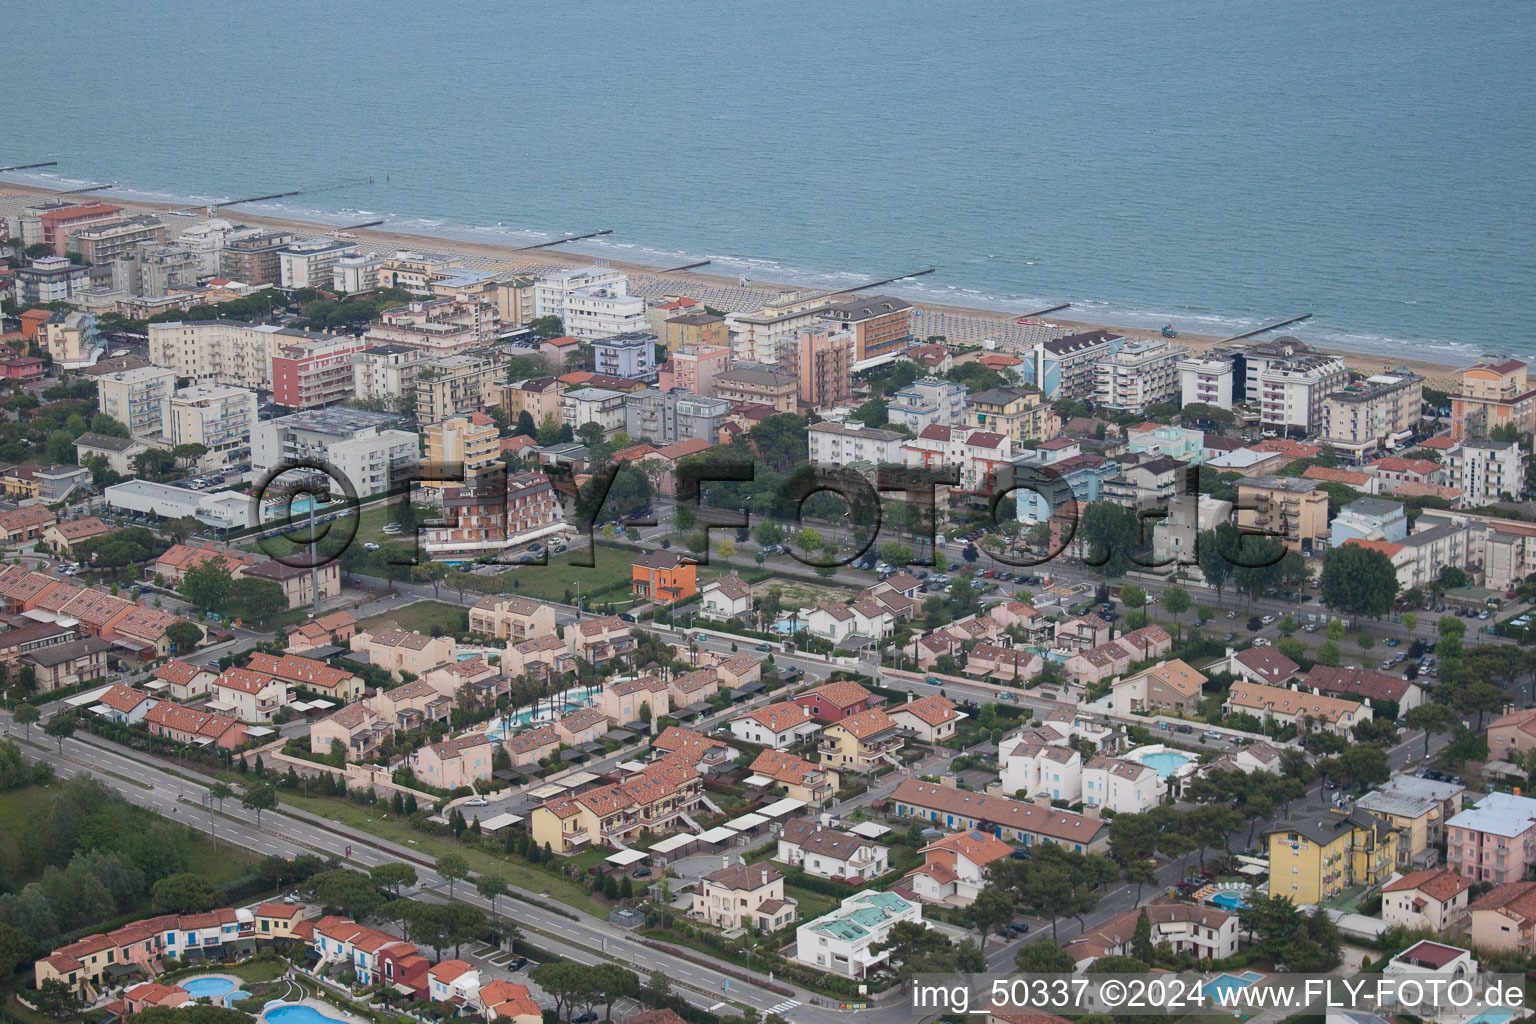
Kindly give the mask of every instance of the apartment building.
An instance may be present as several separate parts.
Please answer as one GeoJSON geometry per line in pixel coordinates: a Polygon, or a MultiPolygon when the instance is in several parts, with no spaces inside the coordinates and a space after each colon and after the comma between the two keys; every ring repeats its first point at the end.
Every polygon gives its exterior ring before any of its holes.
{"type": "Polygon", "coordinates": [[[1312,729],[1331,732],[1347,738],[1356,725],[1373,717],[1372,707],[1362,701],[1317,694],[1299,689],[1253,683],[1246,680],[1232,683],[1224,709],[1233,714],[1246,713],[1265,723],[1273,721],[1296,726],[1299,730],[1312,729]]]}
{"type": "Polygon", "coordinates": [[[758,404],[771,407],[774,413],[792,413],[796,411],[800,389],[798,380],[790,374],[752,367],[737,367],[720,374],[715,381],[715,396],[737,404],[758,404]]]}
{"type": "Polygon", "coordinates": [[[891,424],[903,427],[915,433],[935,423],[948,426],[963,426],[966,422],[966,404],[968,389],[963,385],[936,377],[925,377],[917,380],[893,394],[887,402],[887,418],[891,424]]]}
{"type": "Polygon", "coordinates": [[[340,407],[304,411],[257,424],[252,434],[252,465],[257,475],[296,461],[327,463],[351,481],[359,497],[383,493],[407,478],[420,461],[418,435],[393,428],[394,416],[340,407]]]}
{"type": "Polygon", "coordinates": [[[1498,884],[1523,881],[1536,862],[1536,799],[1494,791],[1446,822],[1448,866],[1462,876],[1475,882],[1492,882],[1498,884]]]}
{"type": "Polygon", "coordinates": [[[1232,359],[1214,352],[1184,356],[1176,365],[1180,386],[1180,405],[1203,404],[1230,410],[1236,400],[1243,401],[1243,382],[1238,380],[1234,388],[1235,371],[1232,359]]]}
{"type": "Polygon", "coordinates": [[[1398,849],[1398,869],[1404,872],[1439,864],[1438,848],[1445,840],[1446,823],[1461,812],[1466,787],[1460,784],[1423,779],[1407,775],[1396,775],[1382,786],[1360,797],[1355,805],[1386,820],[1401,831],[1398,849]]]}
{"type": "Polygon", "coordinates": [[[821,318],[846,329],[852,337],[853,345],[852,361],[858,364],[901,353],[912,340],[912,305],[907,301],[887,295],[857,297],[847,302],[831,304],[820,313],[821,318]]]}
{"type": "Polygon", "coordinates": [[[663,320],[661,338],[669,356],[674,356],[686,348],[729,348],[730,339],[726,319],[722,316],[704,312],[688,312],[663,320]]]}
{"type": "Polygon", "coordinates": [[[340,259],[357,255],[357,242],[338,238],[316,238],[292,243],[278,250],[279,283],[285,289],[331,289],[334,284],[333,269],[340,259]]]}
{"type": "Polygon", "coordinates": [[[380,271],[386,261],[384,256],[370,253],[341,254],[331,262],[329,287],[340,295],[352,295],[369,292],[378,288],[380,271]]]}
{"type": "Polygon", "coordinates": [[[1140,340],[1127,342],[1095,364],[1093,398],[1097,406],[1122,412],[1141,413],[1150,405],[1156,403],[1173,403],[1180,395],[1179,361],[1188,353],[1184,347],[1160,340],[1140,340]]]}
{"type": "Polygon", "coordinates": [[[654,382],[657,376],[655,349],[659,339],[655,335],[645,331],[627,331],[610,333],[594,337],[591,342],[595,372],[612,376],[654,382]]]}
{"type": "Polygon", "coordinates": [[[875,947],[883,945],[892,928],[903,922],[922,923],[922,904],[902,897],[893,892],[879,892],[870,890],[845,898],[838,909],[799,926],[796,933],[796,958],[800,963],[843,977],[854,979],[865,979],[890,959],[889,950],[874,951],[875,947]]]}
{"type": "Polygon", "coordinates": [[[591,266],[553,271],[540,276],[533,287],[534,318],[552,316],[565,319],[567,298],[580,291],[603,289],[615,295],[627,295],[627,276],[612,268],[595,264],[591,266]]]}
{"type": "Polygon", "coordinates": [[[480,477],[476,482],[463,486],[451,485],[444,488],[442,497],[444,525],[427,527],[422,534],[421,548],[435,558],[457,557],[474,558],[504,550],[509,547],[569,531],[562,514],[558,497],[547,477],[536,473],[513,473],[502,478],[499,471],[480,477]]]}
{"type": "Polygon", "coordinates": [[[172,393],[169,404],[169,439],[173,445],[200,444],[209,450],[198,462],[199,471],[207,471],[245,462],[250,457],[252,432],[258,420],[256,394],[248,389],[202,382],[172,393]]]}
{"type": "Polygon", "coordinates": [[[1279,537],[1288,549],[1302,551],[1321,550],[1329,536],[1327,493],[1315,488],[1314,482],[1299,478],[1270,475],[1259,477],[1243,477],[1236,481],[1238,491],[1237,512],[1237,526],[1279,537]]]}
{"type": "Polygon", "coordinates": [[[616,335],[646,333],[648,326],[644,299],[605,287],[574,290],[565,296],[562,323],[567,334],[580,340],[589,341],[616,335]]]}
{"type": "Polygon", "coordinates": [[[571,796],[562,796],[537,807],[529,814],[530,830],[536,842],[562,854],[585,848],[603,846],[623,847],[624,842],[646,831],[662,835],[685,823],[688,815],[701,806],[704,798],[701,775],[684,758],[674,755],[651,764],[621,781],[571,796]]]}
{"type": "Polygon", "coordinates": [[[875,465],[888,464],[901,464],[903,460],[902,446],[908,441],[906,435],[893,431],[867,427],[857,421],[850,420],[841,423],[825,421],[812,424],[807,431],[810,462],[830,466],[844,466],[859,463],[875,465]]]}
{"type": "Polygon", "coordinates": [[[414,397],[414,381],[419,368],[431,358],[430,354],[420,349],[396,344],[379,344],[360,349],[351,355],[353,397],[361,401],[376,401],[390,403],[398,408],[408,396],[414,397]]]}
{"type": "Polygon", "coordinates": [[[167,436],[167,419],[177,375],[173,370],[152,366],[102,375],[98,379],[98,410],[126,426],[134,437],[163,438],[167,436]]]}
{"type": "Polygon", "coordinates": [[[537,279],[534,275],[514,272],[499,277],[495,285],[495,299],[499,319],[504,327],[523,327],[535,318],[535,303],[534,292],[537,279]]]}
{"type": "Polygon", "coordinates": [[[422,349],[438,356],[453,355],[486,345],[495,340],[500,327],[495,307],[492,303],[443,298],[417,301],[383,311],[379,319],[370,325],[364,337],[372,344],[396,344],[422,349]]]}
{"type": "Polygon", "coordinates": [[[974,493],[990,492],[1003,474],[1011,468],[1013,455],[1010,439],[1005,435],[987,430],[968,428],[951,428],[935,424],[926,428],[916,437],[902,445],[903,464],[910,468],[952,470],[957,474],[959,491],[974,493]]]}
{"type": "Polygon", "coordinates": [[[1325,396],[1349,384],[1348,369],[1339,358],[1314,350],[1291,336],[1254,343],[1242,352],[1245,369],[1245,400],[1259,408],[1261,427],[1283,431],[1314,432],[1320,428],[1325,396]]]}
{"type": "Polygon", "coordinates": [[[927,782],[917,778],[907,778],[900,782],[890,797],[898,817],[927,821],[951,830],[988,829],[1001,838],[1027,846],[1045,843],[1055,843],[1075,852],[1103,853],[1108,851],[1108,826],[1106,822],[1048,806],[1042,806],[927,782]]]}
{"type": "Polygon", "coordinates": [[[1032,353],[1032,382],[1052,401],[1064,398],[1089,401],[1094,397],[1096,385],[1096,363],[1114,354],[1125,341],[1124,337],[1100,330],[1066,335],[1038,343],[1032,353]]]}
{"type": "Polygon", "coordinates": [[[821,315],[827,307],[824,293],[805,294],[792,292],[777,300],[766,303],[755,312],[733,314],[727,317],[732,334],[733,353],[738,360],[762,364],[773,364],[783,343],[791,341],[797,331],[825,323],[821,315]]]}
{"type": "Polygon", "coordinates": [[[565,391],[561,396],[561,422],[574,430],[589,422],[600,424],[608,436],[625,428],[626,414],[626,393],[595,387],[584,387],[565,391]]]}
{"type": "Polygon", "coordinates": [[[1460,383],[1451,394],[1451,437],[1453,441],[1486,437],[1499,427],[1512,424],[1521,435],[1536,433],[1536,389],[1530,385],[1527,363],[1516,358],[1494,363],[1481,362],[1460,371],[1460,383]]]}
{"type": "Polygon", "coordinates": [[[58,310],[38,325],[37,342],[55,363],[66,369],[78,368],[90,363],[94,352],[99,346],[97,320],[94,315],[80,311],[58,310]]]}
{"type": "Polygon", "coordinates": [[[14,275],[16,299],[21,306],[40,305],[54,302],[73,301],[90,286],[90,268],[74,263],[61,256],[36,259],[26,266],[17,268],[14,275]]]}
{"type": "Polygon", "coordinates": [[[340,565],[333,561],[314,569],[273,560],[258,563],[245,569],[242,574],[248,577],[267,580],[280,586],[291,610],[313,605],[317,599],[313,586],[318,579],[320,591],[318,600],[337,597],[340,592],[340,565]]]}
{"type": "Polygon", "coordinates": [[[333,404],[354,397],[354,377],[352,356],[366,347],[365,341],[350,335],[315,335],[303,340],[280,344],[272,357],[273,397],[275,404],[294,410],[314,408],[333,404]]]}
{"type": "Polygon", "coordinates": [[[1362,381],[1350,383],[1326,396],[1323,403],[1320,433],[1323,440],[1343,456],[1357,462],[1379,451],[1396,449],[1407,443],[1418,429],[1422,415],[1423,378],[1403,369],[1391,373],[1374,375],[1362,381]]]}
{"type": "Polygon", "coordinates": [[[707,397],[682,392],[648,389],[623,396],[624,430],[634,440],[646,440],[658,446],[665,446],[688,440],[704,441],[713,446],[717,442],[720,430],[730,416],[731,404],[724,399],[707,397]]]}
{"type": "Polygon", "coordinates": [[[670,371],[663,370],[659,379],[659,387],[663,390],[682,390],[708,397],[714,397],[716,379],[730,368],[731,356],[729,347],[694,346],[685,345],[673,353],[668,363],[670,371]]]}
{"type": "Polygon", "coordinates": [[[56,198],[28,208],[19,216],[22,242],[28,246],[39,243],[47,245],[56,257],[65,257],[69,250],[69,238],[75,232],[87,228],[115,223],[124,217],[124,209],[110,204],[97,202],[80,204],[56,198]]]}
{"type": "Polygon", "coordinates": [[[836,769],[866,772],[885,766],[896,766],[900,764],[896,756],[903,744],[903,738],[896,723],[880,709],[872,709],[856,714],[847,716],[825,727],[817,746],[819,761],[836,769]]]}
{"type": "Polygon", "coordinates": [[[1041,393],[1016,388],[1000,387],[986,390],[967,398],[965,425],[988,430],[1007,436],[1016,446],[1024,441],[1056,436],[1061,430],[1061,420],[1041,393]]]}
{"type": "Polygon", "coordinates": [[[491,595],[476,602],[469,610],[469,629],[493,638],[517,643],[544,636],[553,636],[556,631],[556,621],[553,607],[546,603],[526,598],[491,595]]]}
{"type": "Polygon", "coordinates": [[[141,243],[162,244],[168,240],[168,230],[157,215],[144,214],[113,221],[94,224],[71,231],[67,239],[68,252],[76,254],[86,263],[97,266],[106,266],[123,257],[131,255],[141,243]]]}
{"type": "Polygon", "coordinates": [[[1358,809],[1345,815],[1280,823],[1263,834],[1269,854],[1271,895],[1288,897],[1292,903],[1302,907],[1320,904],[1353,886],[1374,887],[1392,876],[1395,869],[1398,832],[1389,823],[1358,809]]]}
{"type": "Polygon", "coordinates": [[[1525,454],[1516,442],[1466,439],[1445,453],[1444,464],[1445,484],[1463,491],[1463,503],[1468,506],[1479,506],[1499,501],[1506,497],[1519,500],[1526,491],[1525,454]]]}
{"type": "MultiPolygon", "coordinates": [[[[196,286],[201,267],[197,254],[183,245],[146,243],[139,244],[116,258],[112,264],[113,275],[112,288],[130,295],[149,299],[166,297],[170,292],[191,290],[196,286]]],[[[185,301],[187,306],[192,305],[190,296],[175,296],[176,301],[185,301]]]]}
{"type": "Polygon", "coordinates": [[[561,418],[561,399],[568,386],[557,377],[537,377],[515,382],[503,388],[501,405],[510,419],[515,422],[526,411],[536,426],[541,425],[547,420],[553,420],[558,423],[561,418]]]}
{"type": "Polygon", "coordinates": [[[459,354],[439,357],[417,365],[412,383],[415,417],[419,425],[431,424],[456,414],[479,412],[498,403],[507,372],[508,358],[495,349],[466,350],[459,354]]]}
{"type": "Polygon", "coordinates": [[[819,324],[795,332],[792,340],[781,343],[776,362],[779,370],[798,380],[798,399],[801,406],[816,409],[823,409],[848,404],[852,397],[852,369],[855,362],[855,341],[852,331],[832,324],[819,324]]]}
{"type": "MultiPolygon", "coordinates": [[[[462,478],[466,483],[486,473],[490,468],[500,463],[499,431],[490,416],[477,412],[466,415],[456,415],[426,426],[424,431],[427,465],[452,471],[462,469],[462,478]]],[[[425,480],[422,486],[439,490],[452,482],[425,480]]]]}
{"type": "Polygon", "coordinates": [[[281,282],[280,252],[295,241],[295,234],[289,231],[274,230],[256,232],[237,237],[234,233],[226,237],[220,255],[220,272],[222,276],[250,285],[275,285],[281,282]]]}
{"type": "Polygon", "coordinates": [[[281,346],[326,337],[320,334],[232,320],[154,323],[149,324],[149,360],[154,366],[172,369],[181,377],[267,391],[273,390],[272,370],[273,356],[281,346]]]}

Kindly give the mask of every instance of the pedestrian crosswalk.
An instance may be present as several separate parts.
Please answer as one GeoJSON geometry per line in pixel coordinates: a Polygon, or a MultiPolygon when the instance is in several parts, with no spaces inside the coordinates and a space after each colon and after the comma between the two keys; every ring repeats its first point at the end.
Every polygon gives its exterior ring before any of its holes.
{"type": "Polygon", "coordinates": [[[769,1008],[768,1014],[774,1014],[785,1015],[791,1010],[801,1005],[800,1001],[792,1000],[786,1000],[769,1008]]]}

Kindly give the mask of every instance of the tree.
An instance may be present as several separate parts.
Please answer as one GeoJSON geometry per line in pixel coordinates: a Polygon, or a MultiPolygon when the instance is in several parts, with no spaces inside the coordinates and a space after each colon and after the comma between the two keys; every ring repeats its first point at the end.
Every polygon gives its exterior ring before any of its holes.
{"type": "Polygon", "coordinates": [[[1455,714],[1449,707],[1440,704],[1426,703],[1411,708],[1403,717],[1407,728],[1424,731],[1424,758],[1428,759],[1431,738],[1432,734],[1448,732],[1456,722],[1455,714]]]}
{"type": "Polygon", "coordinates": [[[44,726],[44,732],[57,740],[59,753],[62,754],[62,740],[73,735],[76,727],[76,720],[73,711],[60,711],[51,717],[44,726]]]}
{"type": "Polygon", "coordinates": [[[1457,767],[1468,762],[1483,762],[1489,758],[1489,748],[1485,737],[1473,732],[1464,726],[1458,726],[1444,751],[1448,763],[1453,767],[1457,767]]]}
{"type": "Polygon", "coordinates": [[[40,719],[40,712],[35,705],[28,703],[21,703],[13,713],[13,717],[17,724],[21,724],[25,727],[27,740],[30,740],[30,727],[40,719]]]}
{"type": "Polygon", "coordinates": [[[984,950],[989,933],[1001,934],[1004,928],[1013,920],[1015,912],[1013,893],[990,883],[977,896],[970,909],[970,920],[980,934],[980,945],[984,950]]]}
{"type": "Polygon", "coordinates": [[[9,978],[21,964],[31,962],[34,946],[33,940],[23,932],[9,924],[0,923],[0,977],[9,978]]]}
{"type": "Polygon", "coordinates": [[[1140,549],[1141,528],[1134,512],[1115,504],[1100,501],[1087,504],[1080,520],[1079,530],[1088,547],[1087,564],[1098,567],[1105,577],[1119,577],[1137,566],[1131,556],[1140,549]]]}
{"type": "Polygon", "coordinates": [[[1391,776],[1391,768],[1385,753],[1379,745],[1370,742],[1347,747],[1339,756],[1338,761],[1342,779],[1353,789],[1359,791],[1385,781],[1391,776]]]}
{"type": "Polygon", "coordinates": [[[178,620],[166,628],[166,634],[177,653],[186,654],[194,650],[203,638],[204,634],[198,626],[186,620],[178,620]]]}
{"type": "Polygon", "coordinates": [[[755,527],[752,535],[755,542],[762,547],[776,546],[784,542],[785,536],[783,529],[773,522],[765,520],[755,527]]]}
{"type": "Polygon", "coordinates": [[[229,566],[223,558],[207,558],[185,572],[179,585],[180,595],[195,607],[202,610],[223,609],[233,581],[229,566]]]}
{"type": "Polygon", "coordinates": [[[1136,885],[1136,901],[1139,905],[1143,886],[1149,884],[1157,884],[1158,878],[1155,862],[1149,860],[1136,860],[1127,865],[1125,869],[1125,880],[1136,885]]]}
{"type": "Polygon", "coordinates": [[[1022,973],[1072,973],[1075,969],[1075,963],[1071,954],[1067,953],[1053,938],[1043,937],[1020,948],[1015,955],[1015,964],[1022,973]]]}
{"type": "Polygon", "coordinates": [[[277,805],[277,794],[275,788],[269,783],[259,780],[249,784],[242,796],[241,803],[242,808],[256,811],[258,829],[260,826],[262,811],[275,809],[277,805]]]}
{"type": "Polygon", "coordinates": [[[497,907],[499,899],[504,898],[509,895],[509,889],[504,876],[499,873],[476,875],[475,882],[475,887],[480,896],[490,901],[492,916],[498,918],[497,907]]]}
{"type": "Polygon", "coordinates": [[[1182,586],[1175,584],[1165,588],[1161,594],[1160,603],[1163,609],[1174,617],[1176,625],[1181,633],[1180,616],[1191,609],[1192,601],[1188,590],[1182,586]]]}
{"type": "Polygon", "coordinates": [[[596,975],[592,968],[572,961],[556,960],[540,964],[529,973],[529,977],[547,994],[555,1000],[555,1011],[558,1018],[569,1019],[569,1010],[589,1004],[598,991],[595,986],[596,975]]]}
{"type": "Polygon", "coordinates": [[[275,616],[288,609],[287,597],[281,585],[274,581],[252,577],[241,577],[230,585],[227,602],[231,610],[243,619],[265,625],[275,616]]]}
{"type": "Polygon", "coordinates": [[[151,896],[155,910],[160,913],[190,914],[203,912],[218,906],[223,902],[223,893],[202,875],[191,873],[181,873],[169,876],[156,882],[151,889],[151,896]]]}
{"type": "Polygon", "coordinates": [[[416,869],[409,864],[393,862],[370,867],[369,873],[375,885],[390,892],[398,899],[401,889],[413,886],[418,880],[416,869]]]}
{"type": "Polygon", "coordinates": [[[903,568],[911,562],[913,554],[908,546],[899,542],[891,541],[882,545],[880,552],[882,560],[898,568],[903,568]]]}
{"type": "Polygon", "coordinates": [[[1381,551],[1359,545],[1345,544],[1329,550],[1324,558],[1321,579],[1321,599],[1329,607],[1346,615],[1381,618],[1390,611],[1398,590],[1396,569],[1387,555],[1381,551]]]}
{"type": "Polygon", "coordinates": [[[1136,584],[1127,583],[1121,589],[1120,600],[1127,609],[1143,609],[1147,603],[1148,596],[1144,588],[1136,584]]]}
{"type": "Polygon", "coordinates": [[[823,535],[817,530],[811,527],[804,527],[794,535],[793,544],[803,552],[808,554],[823,546],[823,535]]]}
{"type": "Polygon", "coordinates": [[[1330,639],[1317,646],[1315,653],[1315,660],[1317,664],[1328,666],[1339,666],[1341,659],[1341,651],[1338,643],[1330,639]]]}
{"type": "Polygon", "coordinates": [[[1147,911],[1143,906],[1139,913],[1133,931],[1131,946],[1131,955],[1138,960],[1150,965],[1155,961],[1155,951],[1152,941],[1151,921],[1147,911]]]}
{"type": "Polygon", "coordinates": [[[452,900],[455,882],[469,877],[471,872],[467,861],[462,855],[455,853],[448,853],[437,859],[436,868],[438,874],[449,882],[450,889],[449,896],[452,900]]]}

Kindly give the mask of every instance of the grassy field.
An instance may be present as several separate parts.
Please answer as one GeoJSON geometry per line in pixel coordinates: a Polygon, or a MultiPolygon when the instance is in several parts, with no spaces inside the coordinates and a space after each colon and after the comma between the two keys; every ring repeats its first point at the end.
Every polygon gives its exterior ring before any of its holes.
{"type": "Polygon", "coordinates": [[[404,629],[429,634],[435,625],[447,633],[455,633],[466,627],[467,609],[461,606],[437,601],[420,601],[364,620],[359,623],[359,630],[371,630],[386,622],[392,622],[404,629]]]}
{"type": "Polygon", "coordinates": [[[576,565],[576,560],[586,561],[593,558],[590,550],[568,552],[550,557],[547,565],[525,565],[508,570],[499,577],[504,592],[542,600],[566,603],[574,599],[578,588],[584,598],[608,587],[623,586],[623,593],[605,594],[598,600],[628,603],[628,583],[632,577],[634,553],[600,544],[595,549],[595,566],[576,565]]]}
{"type": "Polygon", "coordinates": [[[604,919],[609,909],[598,903],[585,887],[528,865],[504,859],[471,847],[463,846],[415,831],[404,821],[338,799],[302,796],[284,791],[280,798],[283,802],[416,851],[423,857],[435,860],[447,853],[458,853],[466,859],[475,875],[501,872],[509,884],[532,892],[545,894],[554,901],[604,919]]]}

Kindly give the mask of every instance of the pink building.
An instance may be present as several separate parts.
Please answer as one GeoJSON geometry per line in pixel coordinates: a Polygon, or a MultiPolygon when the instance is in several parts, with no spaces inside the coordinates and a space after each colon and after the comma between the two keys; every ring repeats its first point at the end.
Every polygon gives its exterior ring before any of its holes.
{"type": "Polygon", "coordinates": [[[716,378],[730,368],[731,351],[727,348],[707,346],[683,346],[670,360],[673,367],[672,387],[708,397],[713,397],[716,378]]]}
{"type": "Polygon", "coordinates": [[[1450,867],[1465,878],[1475,881],[1501,883],[1522,881],[1536,861],[1536,799],[1495,792],[1487,795],[1475,805],[1459,813],[1447,823],[1448,861],[1450,867]]]}

